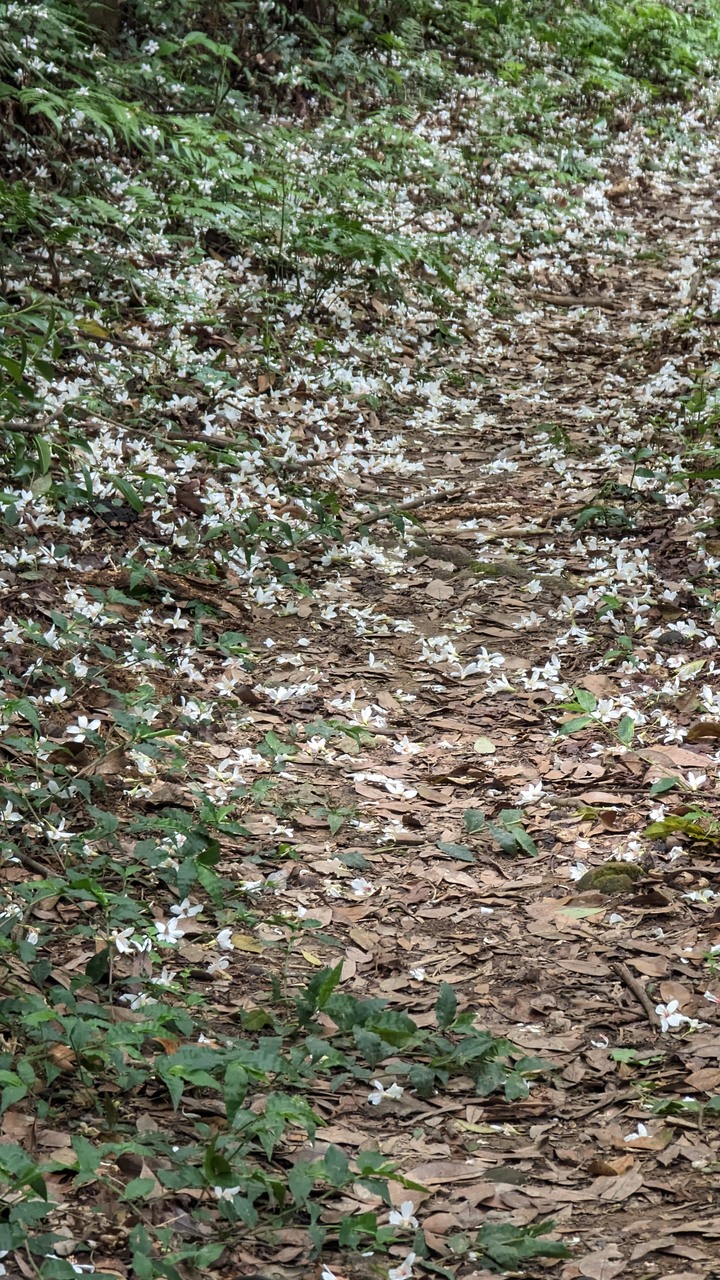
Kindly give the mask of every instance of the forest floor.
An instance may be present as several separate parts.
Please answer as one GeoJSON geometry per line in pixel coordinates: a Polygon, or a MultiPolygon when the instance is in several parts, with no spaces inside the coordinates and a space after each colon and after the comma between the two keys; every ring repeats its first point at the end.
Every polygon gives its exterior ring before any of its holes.
{"type": "MultiPolygon", "coordinates": [[[[135,252],[132,298],[109,248],[98,296],[76,307],[72,360],[42,386],[53,466],[5,490],[2,615],[7,711],[4,734],[6,1003],[20,1031],[3,1046],[0,1166],[13,1187],[0,1241],[22,1276],[209,1277],[332,1275],[355,1277],[550,1275],[560,1280],[709,1280],[720,1275],[720,891],[716,889],[720,747],[718,349],[720,245],[715,89],[661,112],[620,107],[577,121],[570,110],[519,137],[482,162],[492,95],[460,83],[446,101],[404,123],[419,151],[346,124],[295,142],[298,170],[357,145],[377,165],[398,144],[396,173],[358,182],[360,208],[386,235],[448,233],[456,284],[432,300],[433,264],[396,266],[381,290],[337,277],[307,302],[303,273],[277,297],[257,263],[230,253],[224,240],[171,244],[161,226],[135,252]]],[[[71,244],[40,260],[34,282],[78,288],[71,244]]]]}
{"type": "MultiPolygon", "coordinates": [[[[716,317],[705,323],[697,305],[711,289],[720,225],[713,195],[716,169],[686,156],[677,171],[632,174],[617,155],[602,200],[609,237],[585,252],[555,244],[551,261],[517,282],[503,314],[443,357],[444,374],[459,371],[456,405],[448,388],[434,422],[412,421],[412,392],[395,421],[390,404],[377,418],[417,469],[410,483],[380,475],[360,484],[363,499],[421,520],[401,538],[380,519],[349,550],[352,565],[337,582],[321,563],[310,570],[315,596],[294,617],[260,617],[244,628],[256,653],[273,641],[254,678],[271,687],[280,652],[297,657],[292,680],[313,685],[313,701],[255,710],[250,744],[260,728],[282,737],[312,708],[365,725],[375,741],[344,742],[339,756],[316,737],[289,760],[283,781],[294,860],[284,864],[283,894],[343,942],[342,991],[384,998],[426,1027],[443,981],[483,1028],[553,1065],[522,1101],[481,1097],[462,1075],[425,1099],[412,1093],[371,1106],[362,1087],[314,1099],[328,1127],[317,1136],[346,1150],[375,1145],[424,1191],[392,1190],[396,1202],[411,1199],[433,1256],[447,1260],[448,1237],[467,1235],[495,1216],[523,1225],[552,1217],[556,1237],[574,1246],[572,1260],[541,1265],[566,1280],[620,1276],[704,1280],[717,1274],[719,1133],[704,1107],[720,1086],[719,982],[712,957],[720,942],[713,838],[681,821],[691,810],[717,814],[718,737],[716,477],[702,460],[691,461],[693,427],[668,426],[662,408],[717,358],[716,317]],[[517,843],[514,858],[480,824],[507,809],[535,843],[532,857],[517,843]],[[353,817],[329,836],[322,808],[353,817]],[[663,1007],[684,1020],[661,1030],[663,1007]],[[476,371],[484,376],[470,395],[462,384],[476,371]],[[595,513],[578,532],[580,512],[595,513]]],[[[332,952],[294,947],[289,971],[298,982],[317,959],[332,952]]],[[[386,1061],[377,1070],[387,1087],[397,1077],[386,1061]]],[[[360,1192],[355,1211],[379,1202],[360,1192]]]]}

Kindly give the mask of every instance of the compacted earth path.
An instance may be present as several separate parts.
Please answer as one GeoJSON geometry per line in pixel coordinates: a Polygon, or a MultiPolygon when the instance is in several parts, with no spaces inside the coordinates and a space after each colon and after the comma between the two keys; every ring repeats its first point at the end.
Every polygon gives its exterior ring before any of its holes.
{"type": "MultiPolygon", "coordinates": [[[[488,1276],[497,1269],[564,1280],[709,1280],[717,1273],[720,1086],[718,857],[720,369],[720,161],[712,84],[682,106],[621,105],[579,113],[562,101],[539,125],[511,81],[459,81],[443,102],[397,121],[320,123],[287,143],[289,221],[308,199],[292,175],[341,173],[351,152],[364,176],[341,197],[380,243],[402,245],[399,257],[319,271],[298,259],[271,272],[224,236],[172,238],[170,214],[137,234],[130,295],[121,242],[92,244],[104,267],[96,294],[78,306],[64,350],[38,372],[51,463],[6,482],[2,579],[5,992],[0,1165],[10,1186],[0,1242],[21,1275],[142,1277],[319,1276],[488,1276]]],[[[77,282],[77,227],[8,287],[77,282]]],[[[130,164],[105,158],[115,201],[138,201],[130,164]]]]}

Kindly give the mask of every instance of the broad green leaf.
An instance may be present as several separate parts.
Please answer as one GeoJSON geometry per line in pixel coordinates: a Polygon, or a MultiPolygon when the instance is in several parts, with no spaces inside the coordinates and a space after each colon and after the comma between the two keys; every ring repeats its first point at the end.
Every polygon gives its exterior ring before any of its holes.
{"type": "Polygon", "coordinates": [[[509,1101],[521,1100],[527,1098],[529,1094],[529,1088],[527,1082],[518,1071],[513,1071],[507,1077],[505,1081],[504,1088],[505,1097],[509,1101]]]}
{"type": "Polygon", "coordinates": [[[233,1061],[228,1066],[225,1074],[223,1094],[228,1120],[231,1126],[246,1097],[249,1077],[245,1067],[237,1061],[233,1061]]]}
{"type": "Polygon", "coordinates": [[[585,714],[584,716],[574,717],[560,725],[559,731],[561,735],[569,735],[580,731],[584,729],[593,722],[593,717],[585,714]]]}
{"type": "Polygon", "coordinates": [[[297,1207],[306,1207],[315,1184],[315,1176],[312,1165],[307,1160],[298,1160],[288,1172],[287,1179],[288,1186],[297,1207]]]}
{"type": "Polygon", "coordinates": [[[52,450],[48,441],[40,435],[36,435],[34,439],[42,474],[44,475],[49,472],[52,462],[52,450]]]}
{"type": "Polygon", "coordinates": [[[631,744],[634,735],[635,727],[635,722],[633,717],[629,716],[624,716],[619,723],[617,732],[621,743],[627,746],[631,744]]]}
{"type": "Polygon", "coordinates": [[[475,862],[475,854],[467,846],[451,842],[439,841],[436,846],[440,851],[458,860],[466,862],[475,862]]]}
{"type": "Polygon", "coordinates": [[[373,1031],[389,1044],[399,1048],[407,1044],[414,1036],[418,1030],[417,1025],[407,1014],[399,1011],[385,1009],[367,1022],[368,1029],[373,1031]]]}
{"type": "Polygon", "coordinates": [[[674,776],[659,779],[654,782],[650,788],[650,795],[660,795],[672,789],[679,784],[680,779],[674,776]]]}
{"type": "Polygon", "coordinates": [[[421,1097],[431,1097],[434,1091],[435,1081],[435,1071],[431,1068],[421,1064],[415,1063],[411,1068],[408,1077],[408,1082],[411,1088],[421,1097]]]}
{"type": "Polygon", "coordinates": [[[488,831],[504,853],[513,856],[517,853],[517,843],[514,834],[503,827],[497,825],[489,822],[486,827],[488,831]]]}
{"type": "Polygon", "coordinates": [[[116,476],[111,476],[112,481],[131,507],[138,513],[143,512],[145,505],[143,499],[131,483],[122,477],[116,476]]]}
{"type": "Polygon", "coordinates": [[[324,1155],[324,1171],[330,1185],[336,1188],[344,1186],[349,1179],[349,1164],[346,1154],[338,1147],[332,1144],[324,1155]]]}
{"type": "Polygon", "coordinates": [[[441,1030],[445,1030],[451,1026],[457,1014],[457,997],[453,987],[444,981],[440,986],[439,992],[435,1007],[435,1012],[437,1023],[441,1030]]]}
{"type": "Polygon", "coordinates": [[[157,1185],[154,1178],[141,1176],[133,1179],[128,1183],[121,1198],[125,1200],[139,1200],[147,1198],[153,1191],[157,1185]]]}
{"type": "Polygon", "coordinates": [[[517,843],[525,852],[534,857],[538,856],[538,850],[536,844],[524,828],[519,825],[513,825],[512,829],[512,833],[517,843]]]}
{"type": "Polygon", "coordinates": [[[22,698],[16,701],[12,706],[13,710],[27,720],[36,730],[40,731],[40,723],[36,709],[28,699],[22,698]]]}
{"type": "Polygon", "coordinates": [[[374,1032],[362,1027],[353,1027],[353,1037],[357,1048],[372,1070],[389,1054],[389,1047],[386,1041],[374,1032]]]}
{"type": "Polygon", "coordinates": [[[574,693],[575,699],[580,709],[586,712],[593,712],[597,707],[597,699],[591,692],[582,688],[575,688],[574,693]]]}
{"type": "Polygon", "coordinates": [[[464,824],[468,834],[474,834],[483,830],[486,824],[484,812],[476,809],[466,809],[463,816],[464,824]]]}

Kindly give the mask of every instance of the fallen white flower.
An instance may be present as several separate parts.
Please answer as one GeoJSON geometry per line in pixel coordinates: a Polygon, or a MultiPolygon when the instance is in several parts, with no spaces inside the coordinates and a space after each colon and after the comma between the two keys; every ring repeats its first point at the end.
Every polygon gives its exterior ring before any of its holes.
{"type": "Polygon", "coordinates": [[[380,1080],[373,1080],[372,1083],[374,1087],[372,1092],[368,1095],[368,1101],[373,1105],[378,1105],[383,1101],[388,1099],[393,1100],[399,1099],[404,1094],[404,1088],[395,1082],[386,1088],[380,1080]]]}

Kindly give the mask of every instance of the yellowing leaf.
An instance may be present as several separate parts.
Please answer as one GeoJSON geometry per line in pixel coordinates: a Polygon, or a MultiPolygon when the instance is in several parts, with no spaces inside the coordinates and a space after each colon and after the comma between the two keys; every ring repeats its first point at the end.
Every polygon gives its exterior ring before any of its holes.
{"type": "Polygon", "coordinates": [[[230,937],[235,948],[241,951],[256,954],[264,954],[264,947],[260,942],[249,934],[235,933],[230,937]]]}
{"type": "Polygon", "coordinates": [[[691,678],[700,672],[706,664],[706,659],[698,659],[684,665],[678,670],[677,674],[681,680],[686,680],[691,678]]]}
{"type": "Polygon", "coordinates": [[[317,956],[307,950],[301,949],[301,953],[308,963],[317,967],[322,967],[324,962],[317,956]]]}
{"type": "Polygon", "coordinates": [[[76,320],[76,326],[79,331],[91,337],[101,339],[107,339],[112,336],[110,331],[95,320],[82,318],[76,320]]]}

